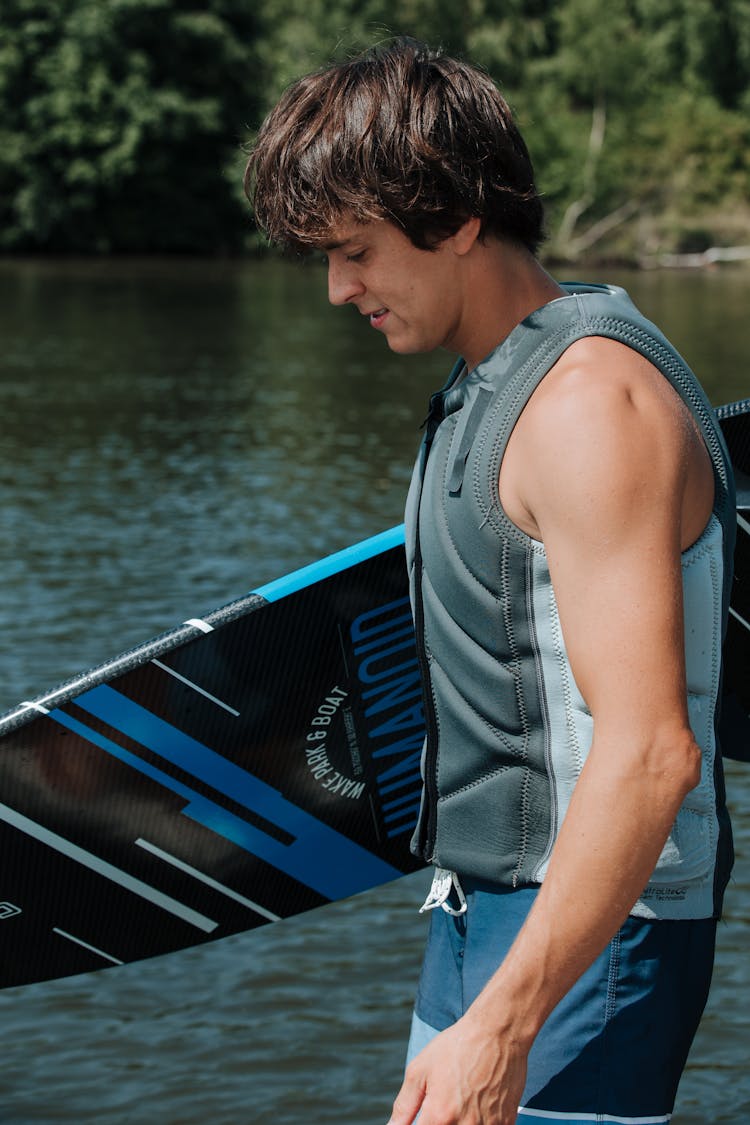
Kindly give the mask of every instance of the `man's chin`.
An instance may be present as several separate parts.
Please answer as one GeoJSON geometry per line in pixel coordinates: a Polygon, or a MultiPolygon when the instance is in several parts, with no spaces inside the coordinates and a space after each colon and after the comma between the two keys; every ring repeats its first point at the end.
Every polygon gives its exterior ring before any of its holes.
{"type": "Polygon", "coordinates": [[[390,350],[396,354],[405,355],[410,355],[427,353],[435,350],[438,345],[400,339],[398,337],[392,338],[386,337],[387,343],[390,350]]]}

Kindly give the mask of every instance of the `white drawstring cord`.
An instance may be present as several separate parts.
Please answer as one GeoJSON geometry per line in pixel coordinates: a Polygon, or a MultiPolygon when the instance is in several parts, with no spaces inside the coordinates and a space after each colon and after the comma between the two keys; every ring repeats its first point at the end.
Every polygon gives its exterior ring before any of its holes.
{"type": "Polygon", "coordinates": [[[465,914],[467,908],[467,903],[457,875],[453,872],[443,868],[436,867],[431,887],[426,899],[419,912],[423,913],[440,907],[449,914],[455,917],[465,914]],[[454,889],[460,905],[458,909],[452,907],[448,901],[452,891],[454,889]]]}

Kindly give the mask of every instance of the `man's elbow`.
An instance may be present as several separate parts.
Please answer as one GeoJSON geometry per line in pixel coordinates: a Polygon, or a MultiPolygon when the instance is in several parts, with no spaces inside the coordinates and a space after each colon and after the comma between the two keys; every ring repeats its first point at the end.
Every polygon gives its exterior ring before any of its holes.
{"type": "Polygon", "coordinates": [[[702,753],[689,727],[677,732],[672,731],[657,738],[650,751],[650,770],[657,774],[665,788],[681,803],[686,795],[700,783],[702,771],[702,753]]]}

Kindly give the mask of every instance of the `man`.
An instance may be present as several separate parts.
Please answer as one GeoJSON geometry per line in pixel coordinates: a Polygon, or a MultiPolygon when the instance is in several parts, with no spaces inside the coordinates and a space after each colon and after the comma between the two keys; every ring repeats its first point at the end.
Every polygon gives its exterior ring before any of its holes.
{"type": "Polygon", "coordinates": [[[527,151],[502,97],[485,73],[404,39],[349,62],[303,78],[287,92],[262,127],[247,170],[257,220],[277,243],[326,253],[330,300],[354,306],[400,354],[443,348],[460,357],[444,390],[434,396],[407,506],[407,543],[428,730],[423,762],[425,798],[412,848],[438,868],[427,908],[433,910],[404,1080],[390,1125],[504,1125],[516,1121],[666,1122],[709,986],[716,924],[732,858],[715,724],[734,525],[733,488],[723,445],[704,394],[678,354],[617,288],[558,285],[539,265],[542,212],[527,151]]]}

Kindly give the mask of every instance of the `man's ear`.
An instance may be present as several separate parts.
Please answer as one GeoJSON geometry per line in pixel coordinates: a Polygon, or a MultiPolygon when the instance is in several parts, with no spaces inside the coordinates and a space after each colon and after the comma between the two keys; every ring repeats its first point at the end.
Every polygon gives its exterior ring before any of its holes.
{"type": "Polygon", "coordinates": [[[472,216],[463,223],[451,237],[455,253],[461,256],[465,255],[474,245],[479,237],[482,223],[480,217],[472,216]]]}

